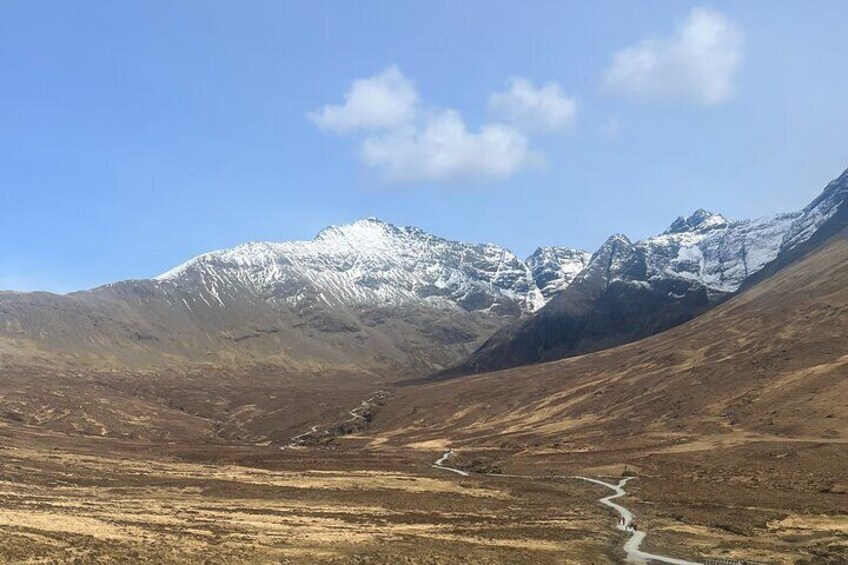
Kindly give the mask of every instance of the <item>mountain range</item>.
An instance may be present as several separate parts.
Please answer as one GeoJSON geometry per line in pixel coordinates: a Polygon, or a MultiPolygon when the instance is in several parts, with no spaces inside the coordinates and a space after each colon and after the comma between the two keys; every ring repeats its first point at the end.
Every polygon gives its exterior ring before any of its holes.
{"type": "Polygon", "coordinates": [[[0,355],[12,358],[24,351],[29,358],[149,366],[189,363],[270,363],[292,370],[317,372],[333,370],[419,375],[441,371],[451,374],[496,369],[583,353],[644,337],[679,324],[723,301],[764,267],[814,237],[843,205],[848,191],[848,171],[803,210],[755,220],[732,220],[704,210],[677,219],[662,234],[634,243],[622,234],[613,235],[593,254],[566,247],[541,247],[524,261],[501,246],[450,241],[411,227],[400,227],[372,218],[324,229],[313,240],[277,243],[257,242],[200,255],[155,278],[123,281],[68,294],[0,292],[0,355]]]}

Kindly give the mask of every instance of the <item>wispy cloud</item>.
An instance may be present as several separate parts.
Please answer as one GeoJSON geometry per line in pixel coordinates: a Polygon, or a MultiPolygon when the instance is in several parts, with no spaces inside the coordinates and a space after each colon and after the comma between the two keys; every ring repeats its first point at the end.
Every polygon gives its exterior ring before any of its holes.
{"type": "Polygon", "coordinates": [[[577,110],[576,100],[572,97],[567,96],[557,82],[550,82],[537,89],[528,79],[518,77],[508,80],[508,90],[491,94],[489,98],[489,110],[500,119],[524,131],[531,132],[553,132],[568,129],[575,122],[577,110]]]}
{"type": "Polygon", "coordinates": [[[604,85],[609,91],[645,99],[680,99],[693,101],[704,106],[712,106],[728,101],[735,92],[735,79],[743,58],[743,34],[738,25],[718,11],[702,8],[693,8],[672,37],[664,39],[646,39],[638,44],[615,53],[613,60],[604,77],[604,85]]]}
{"type": "Polygon", "coordinates": [[[424,109],[414,85],[398,68],[393,66],[371,77],[358,79],[353,82],[341,105],[327,105],[306,115],[320,130],[340,134],[354,134],[360,142],[360,157],[365,164],[377,169],[388,182],[489,181],[502,180],[544,161],[543,156],[531,148],[530,133],[561,131],[575,122],[576,102],[564,94],[558,84],[550,83],[538,89],[525,79],[514,79],[508,83],[508,90],[491,94],[488,107],[496,120],[484,123],[476,130],[469,128],[460,113],[453,109],[424,109]]]}

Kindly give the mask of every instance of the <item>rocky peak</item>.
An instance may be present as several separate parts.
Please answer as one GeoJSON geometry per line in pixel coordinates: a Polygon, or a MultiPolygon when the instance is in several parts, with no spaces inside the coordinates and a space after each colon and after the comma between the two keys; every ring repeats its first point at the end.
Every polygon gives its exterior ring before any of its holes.
{"type": "Polygon", "coordinates": [[[413,236],[427,236],[426,232],[414,227],[400,227],[373,217],[369,217],[346,224],[333,225],[323,229],[315,236],[315,241],[322,240],[344,239],[361,243],[370,243],[395,238],[413,236]]]}
{"type": "Polygon", "coordinates": [[[627,252],[632,251],[633,244],[627,236],[623,234],[618,233],[610,236],[601,246],[592,257],[593,262],[600,256],[610,256],[621,253],[622,251],[627,252]]]}
{"type": "Polygon", "coordinates": [[[621,276],[627,271],[634,256],[634,246],[628,237],[622,234],[614,234],[608,238],[592,256],[587,266],[577,278],[583,281],[593,280],[607,284],[610,280],[621,276]]]}
{"type": "Polygon", "coordinates": [[[525,261],[537,286],[546,300],[548,300],[569,286],[574,279],[588,263],[591,256],[587,251],[563,247],[539,247],[525,261]]]}
{"type": "Polygon", "coordinates": [[[664,233],[668,234],[673,233],[680,233],[692,231],[704,231],[726,227],[730,223],[722,214],[713,213],[704,209],[698,209],[688,217],[679,216],[664,233]]]}
{"type": "Polygon", "coordinates": [[[158,277],[160,281],[167,280],[188,292],[202,295],[212,303],[224,307],[228,297],[243,295],[300,309],[318,304],[343,307],[391,308],[414,305],[441,310],[456,308],[472,311],[485,311],[495,314],[517,315],[540,308],[545,301],[534,281],[527,265],[508,250],[491,244],[471,244],[443,239],[413,227],[399,227],[375,218],[369,218],[348,224],[329,227],[321,231],[313,240],[276,243],[252,243],[202,255],[158,277]]]}

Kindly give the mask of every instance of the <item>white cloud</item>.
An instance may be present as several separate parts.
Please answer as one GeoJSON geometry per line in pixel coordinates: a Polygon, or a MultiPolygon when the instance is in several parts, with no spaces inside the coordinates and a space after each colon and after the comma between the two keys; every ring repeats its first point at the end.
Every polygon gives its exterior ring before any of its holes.
{"type": "Polygon", "coordinates": [[[693,8],[673,37],[666,39],[648,39],[615,54],[611,66],[605,73],[604,84],[610,91],[647,99],[675,99],[692,100],[701,105],[708,106],[720,104],[731,98],[735,90],[735,78],[742,61],[743,35],[739,27],[720,12],[703,8],[693,8]]]}
{"type": "Polygon", "coordinates": [[[360,157],[365,164],[379,171],[386,180],[392,182],[489,181],[506,179],[520,171],[543,162],[543,156],[530,149],[529,131],[551,131],[563,129],[573,122],[576,105],[574,100],[565,96],[558,85],[551,82],[538,90],[526,79],[512,79],[509,91],[493,94],[490,98],[490,109],[504,121],[484,123],[476,130],[469,129],[459,111],[448,109],[423,109],[413,83],[394,65],[372,77],[355,80],[345,97],[344,105],[327,105],[306,115],[322,131],[353,135],[360,144],[360,157]]]}
{"type": "Polygon", "coordinates": [[[577,106],[575,99],[567,96],[556,82],[550,82],[538,89],[527,79],[518,77],[508,81],[508,90],[491,94],[489,98],[489,110],[502,120],[524,131],[533,132],[549,132],[565,130],[575,122],[577,106]]]}
{"type": "Polygon", "coordinates": [[[366,138],[362,146],[362,158],[368,164],[383,170],[387,180],[401,182],[456,180],[493,180],[507,178],[519,170],[532,164],[539,159],[530,151],[528,138],[514,128],[501,124],[486,124],[476,133],[469,132],[459,113],[453,110],[445,110],[427,120],[423,127],[406,129],[366,138]]]}
{"type": "Polygon", "coordinates": [[[308,118],[321,129],[339,134],[359,130],[391,129],[410,122],[415,118],[418,102],[418,95],[412,82],[405,77],[396,66],[391,66],[378,74],[368,78],[355,80],[347,94],[343,105],[325,105],[321,109],[307,114],[308,118]]]}

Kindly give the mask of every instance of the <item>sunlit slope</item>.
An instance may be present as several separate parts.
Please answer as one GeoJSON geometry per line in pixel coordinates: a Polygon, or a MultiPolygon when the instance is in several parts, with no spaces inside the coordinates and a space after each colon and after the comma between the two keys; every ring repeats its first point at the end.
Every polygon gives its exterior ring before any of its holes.
{"type": "Polygon", "coordinates": [[[845,229],[805,257],[789,265],[761,283],[698,318],[665,333],[614,349],[555,362],[455,379],[400,391],[378,417],[377,424],[397,442],[408,443],[438,438],[475,446],[501,446],[555,443],[564,447],[591,450],[609,447],[674,445],[704,438],[736,437],[745,432],[766,436],[815,439],[832,442],[848,441],[848,266],[848,242],[845,229]]]}

